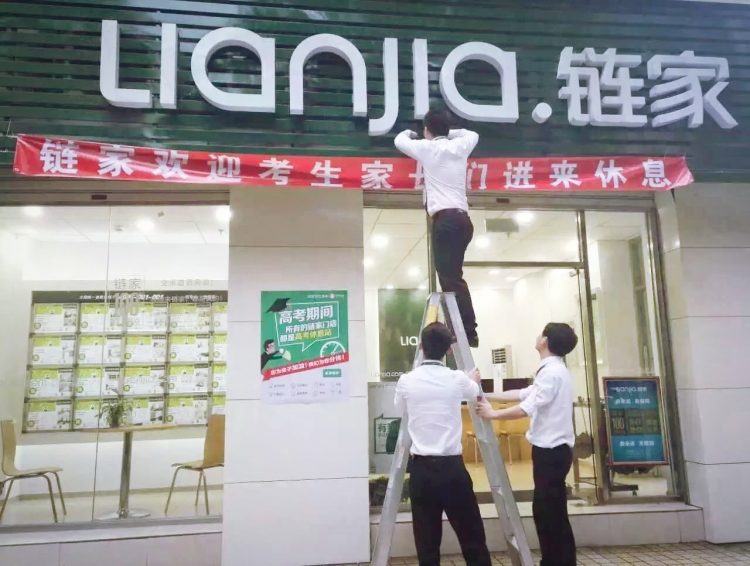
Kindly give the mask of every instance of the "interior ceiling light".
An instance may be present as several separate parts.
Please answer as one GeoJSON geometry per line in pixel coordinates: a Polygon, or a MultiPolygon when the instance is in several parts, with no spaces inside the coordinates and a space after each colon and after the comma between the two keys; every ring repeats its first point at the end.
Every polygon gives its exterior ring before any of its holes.
{"type": "Polygon", "coordinates": [[[500,270],[495,268],[491,269],[490,268],[489,273],[490,275],[495,276],[499,274],[500,272],[500,270]]]}
{"type": "Polygon", "coordinates": [[[216,207],[215,212],[215,217],[219,222],[226,223],[230,221],[232,217],[232,209],[227,205],[223,205],[225,206],[220,206],[216,207]]]}
{"type": "Polygon", "coordinates": [[[145,218],[141,218],[136,221],[135,225],[138,230],[145,233],[148,233],[153,231],[155,227],[155,223],[151,219],[145,218]]]}
{"type": "Polygon", "coordinates": [[[365,257],[363,260],[363,265],[365,268],[369,268],[373,266],[374,264],[374,260],[370,257],[365,257]]]}
{"type": "Polygon", "coordinates": [[[408,275],[413,278],[418,278],[420,275],[420,271],[418,267],[414,266],[412,266],[408,271],[408,275]]]}
{"type": "Polygon", "coordinates": [[[528,225],[534,220],[535,216],[533,212],[527,211],[520,211],[515,214],[515,220],[521,225],[528,225]]]}
{"type": "Polygon", "coordinates": [[[388,236],[384,234],[376,234],[371,237],[370,242],[373,248],[378,249],[382,249],[388,246],[389,240],[388,236]]]}
{"type": "Polygon", "coordinates": [[[40,206],[24,206],[23,211],[24,215],[30,218],[38,218],[44,215],[44,209],[40,206]]]}
{"type": "Polygon", "coordinates": [[[476,238],[475,243],[476,248],[484,249],[488,248],[490,244],[490,241],[488,237],[483,235],[476,238]]]}

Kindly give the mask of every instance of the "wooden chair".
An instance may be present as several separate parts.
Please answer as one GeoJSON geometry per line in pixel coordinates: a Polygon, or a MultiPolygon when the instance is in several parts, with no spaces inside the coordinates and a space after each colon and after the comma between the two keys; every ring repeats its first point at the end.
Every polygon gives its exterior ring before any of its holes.
{"type": "Polygon", "coordinates": [[[165,508],[165,516],[168,512],[168,509],[179,470],[187,470],[199,473],[198,484],[196,494],[195,505],[198,505],[201,483],[203,482],[206,513],[210,515],[205,470],[217,467],[224,467],[224,451],[225,415],[213,415],[209,417],[206,435],[204,443],[204,452],[203,459],[190,462],[172,464],[176,467],[165,508]]]}
{"type": "Polygon", "coordinates": [[[8,483],[7,489],[0,513],[0,520],[2,519],[13,485],[16,480],[35,478],[44,478],[47,482],[54,520],[58,523],[58,518],[51,481],[48,475],[53,475],[56,481],[63,512],[67,516],[66,507],[58,473],[63,470],[58,467],[51,467],[22,470],[15,467],[16,443],[16,437],[14,424],[13,420],[1,420],[0,425],[3,451],[0,469],[6,477],[2,483],[8,483]]]}
{"type": "Polygon", "coordinates": [[[496,433],[501,444],[503,439],[506,440],[508,448],[508,464],[513,465],[513,458],[512,454],[513,450],[512,443],[513,438],[521,439],[525,438],[526,431],[528,430],[530,422],[529,418],[506,421],[499,421],[500,425],[496,433]]]}

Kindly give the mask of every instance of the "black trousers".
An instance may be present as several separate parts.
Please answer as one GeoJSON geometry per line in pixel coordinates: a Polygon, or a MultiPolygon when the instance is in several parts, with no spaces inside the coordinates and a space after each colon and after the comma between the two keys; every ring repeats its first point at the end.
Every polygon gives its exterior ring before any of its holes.
{"type": "Polygon", "coordinates": [[[466,250],[473,237],[474,227],[467,213],[458,209],[448,209],[440,211],[433,216],[432,233],[432,239],[434,250],[434,262],[441,288],[445,292],[454,292],[467,336],[470,339],[476,336],[476,318],[468,286],[463,277],[463,265],[466,250]]]}
{"type": "Polygon", "coordinates": [[[485,533],[471,479],[465,467],[461,456],[445,456],[441,457],[421,456],[412,456],[409,464],[410,478],[409,488],[412,506],[413,528],[418,558],[420,566],[436,566],[440,564],[440,547],[442,536],[442,514],[444,510],[458,538],[467,566],[491,566],[491,559],[486,543],[485,533]]]}
{"type": "Polygon", "coordinates": [[[532,446],[534,488],[533,505],[533,515],[539,540],[542,557],[540,566],[576,566],[576,551],[574,535],[568,517],[565,478],[571,468],[573,455],[572,450],[566,443],[554,448],[548,449],[532,446]]]}

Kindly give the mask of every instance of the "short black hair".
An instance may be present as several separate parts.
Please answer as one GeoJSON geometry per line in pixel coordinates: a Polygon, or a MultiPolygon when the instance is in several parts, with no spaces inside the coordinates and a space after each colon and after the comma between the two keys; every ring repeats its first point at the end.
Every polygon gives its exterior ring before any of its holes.
{"type": "Polygon", "coordinates": [[[266,339],[264,343],[264,350],[266,350],[270,344],[274,343],[276,341],[273,339],[266,339]]]}
{"type": "Polygon", "coordinates": [[[561,323],[549,322],[544,329],[541,335],[547,338],[548,348],[554,355],[562,357],[567,355],[574,349],[578,342],[578,338],[573,328],[569,325],[565,323],[561,323]]]}
{"type": "Polygon", "coordinates": [[[447,136],[449,132],[451,120],[451,116],[446,110],[438,109],[430,109],[424,117],[424,126],[435,136],[447,136]]]}
{"type": "Polygon", "coordinates": [[[439,360],[443,358],[451,346],[454,341],[454,337],[452,333],[445,324],[439,322],[435,322],[428,325],[422,330],[421,337],[421,345],[426,359],[435,360],[439,360]]]}

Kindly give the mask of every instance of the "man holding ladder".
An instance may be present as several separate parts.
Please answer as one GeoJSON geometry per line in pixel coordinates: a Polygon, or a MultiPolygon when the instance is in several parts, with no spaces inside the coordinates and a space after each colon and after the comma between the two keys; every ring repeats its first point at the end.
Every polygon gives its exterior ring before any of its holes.
{"type": "Polygon", "coordinates": [[[420,566],[439,566],[442,534],[442,515],[444,511],[458,538],[467,566],[490,566],[491,558],[487,547],[484,528],[472,482],[462,460],[462,424],[461,401],[474,402],[481,394],[479,374],[475,369],[470,378],[465,372],[448,369],[442,361],[455,339],[446,325],[435,322],[426,326],[421,333],[421,347],[425,360],[412,371],[401,376],[396,387],[395,403],[398,409],[408,415],[408,432],[412,440],[409,468],[414,537],[420,566]]]}

